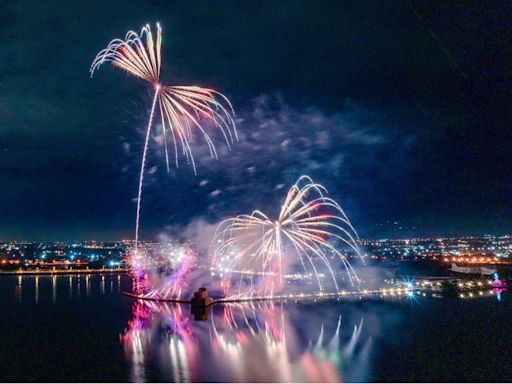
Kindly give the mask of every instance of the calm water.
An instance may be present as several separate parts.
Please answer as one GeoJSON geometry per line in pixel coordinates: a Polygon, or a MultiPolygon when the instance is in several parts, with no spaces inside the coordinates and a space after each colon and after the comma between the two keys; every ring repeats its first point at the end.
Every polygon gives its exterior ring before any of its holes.
{"type": "Polygon", "coordinates": [[[385,300],[376,299],[347,303],[338,302],[306,303],[262,303],[251,305],[214,306],[208,313],[190,314],[190,306],[152,304],[143,306],[120,294],[132,285],[127,276],[82,276],[51,277],[0,277],[0,381],[294,381],[305,382],[316,381],[512,381],[512,364],[509,353],[512,342],[512,310],[507,292],[503,294],[501,303],[493,297],[466,299],[438,299],[421,296],[407,299],[385,300]]]}

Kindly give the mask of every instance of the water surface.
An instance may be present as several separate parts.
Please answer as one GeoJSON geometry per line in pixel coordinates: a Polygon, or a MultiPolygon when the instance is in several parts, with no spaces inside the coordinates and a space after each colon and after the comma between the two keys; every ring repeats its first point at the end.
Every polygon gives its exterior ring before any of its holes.
{"type": "Polygon", "coordinates": [[[493,297],[467,299],[422,297],[387,299],[376,298],[349,302],[267,302],[248,304],[217,305],[205,312],[193,313],[188,305],[177,305],[136,302],[120,294],[130,289],[131,283],[127,276],[105,275],[53,276],[32,277],[0,276],[0,285],[2,314],[0,318],[0,381],[253,381],[319,382],[327,381],[512,381],[512,364],[508,356],[512,330],[510,301],[506,292],[500,303],[493,297]]]}

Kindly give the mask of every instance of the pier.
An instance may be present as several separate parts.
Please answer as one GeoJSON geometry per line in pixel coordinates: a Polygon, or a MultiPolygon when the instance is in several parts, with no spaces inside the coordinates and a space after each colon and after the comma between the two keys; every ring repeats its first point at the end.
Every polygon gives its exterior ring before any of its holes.
{"type": "Polygon", "coordinates": [[[219,298],[209,298],[206,288],[201,288],[195,292],[193,297],[189,300],[169,298],[153,297],[135,294],[123,291],[123,295],[139,300],[174,303],[183,303],[190,304],[194,307],[206,307],[218,303],[233,303],[238,302],[261,301],[286,300],[307,300],[334,299],[354,297],[360,297],[374,295],[392,296],[399,295],[409,295],[413,290],[423,290],[419,287],[411,288],[391,288],[386,288],[370,290],[346,291],[328,293],[324,292],[312,293],[304,293],[261,296],[243,296],[219,298]]]}

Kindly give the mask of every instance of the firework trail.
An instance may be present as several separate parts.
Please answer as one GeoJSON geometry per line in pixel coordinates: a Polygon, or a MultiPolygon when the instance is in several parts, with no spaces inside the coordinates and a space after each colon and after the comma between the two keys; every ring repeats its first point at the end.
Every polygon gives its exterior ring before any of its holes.
{"type": "Polygon", "coordinates": [[[170,131],[174,150],[176,167],[178,167],[178,152],[180,147],[183,154],[196,172],[195,160],[190,145],[193,129],[198,130],[207,143],[211,156],[217,159],[217,151],[211,138],[202,122],[203,118],[211,122],[222,134],[229,148],[234,141],[238,139],[234,119],[234,111],[228,99],[220,93],[212,89],[190,86],[169,86],[160,84],[161,52],[161,28],[158,22],[155,40],[149,24],[143,27],[140,33],[129,31],[126,35],[124,40],[118,39],[112,40],[104,50],[100,51],[94,60],[90,68],[91,78],[94,73],[103,63],[108,62],[134,76],[144,80],[154,88],[154,95],[149,115],[139,179],[137,205],[135,237],[135,250],[138,244],[140,211],[144,171],[151,128],[157,105],[161,120],[167,170],[169,171],[169,158],[167,144],[166,131],[170,131]]]}
{"type": "Polygon", "coordinates": [[[242,215],[220,222],[210,248],[212,256],[212,275],[219,274],[223,280],[226,297],[234,280],[239,292],[230,297],[252,297],[271,296],[283,287],[283,279],[292,278],[305,280],[310,279],[315,280],[320,292],[325,292],[325,287],[322,280],[325,276],[319,270],[326,267],[328,278],[338,293],[339,289],[338,279],[330,260],[339,260],[344,266],[352,285],[359,280],[346,255],[334,247],[329,241],[340,242],[354,254],[362,260],[361,254],[357,244],[358,235],[340,205],[325,195],[327,191],[322,185],[315,183],[309,176],[301,176],[288,192],[277,219],[273,219],[257,209],[250,215],[242,215]],[[297,263],[304,274],[285,275],[284,264],[297,263]],[[233,276],[240,276],[237,282],[233,276]]]}

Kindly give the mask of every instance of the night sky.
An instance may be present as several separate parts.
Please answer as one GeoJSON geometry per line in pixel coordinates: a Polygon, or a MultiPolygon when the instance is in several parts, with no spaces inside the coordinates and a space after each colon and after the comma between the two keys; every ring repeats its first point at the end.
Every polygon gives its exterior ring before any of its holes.
{"type": "Polygon", "coordinates": [[[275,214],[289,186],[303,173],[328,187],[331,197],[340,202],[363,238],[500,233],[512,233],[512,73],[512,6],[506,2],[330,1],[120,1],[7,1],[0,10],[0,239],[110,239],[133,238],[138,171],[151,92],[143,82],[105,64],[91,80],[88,69],[95,55],[114,38],[158,20],[164,28],[162,81],[167,84],[211,86],[228,95],[236,111],[240,140],[229,153],[219,137],[217,141],[221,160],[210,160],[204,141],[194,143],[199,175],[181,159],[181,167],[167,175],[158,128],[153,130],[142,209],[142,235],[149,240],[162,233],[174,234],[212,224],[223,218],[260,209],[275,214]]]}

